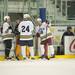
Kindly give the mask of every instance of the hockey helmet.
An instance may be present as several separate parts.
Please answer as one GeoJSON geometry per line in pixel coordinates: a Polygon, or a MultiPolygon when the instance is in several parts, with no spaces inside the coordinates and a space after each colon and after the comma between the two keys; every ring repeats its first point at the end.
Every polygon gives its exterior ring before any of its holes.
{"type": "Polygon", "coordinates": [[[7,20],[10,19],[10,16],[5,16],[4,19],[5,22],[7,20]]]}
{"type": "Polygon", "coordinates": [[[25,14],[24,13],[23,18],[30,18],[30,15],[29,14],[25,14]]]}
{"type": "Polygon", "coordinates": [[[39,22],[42,22],[42,19],[41,18],[37,18],[38,23],[39,22]]]}

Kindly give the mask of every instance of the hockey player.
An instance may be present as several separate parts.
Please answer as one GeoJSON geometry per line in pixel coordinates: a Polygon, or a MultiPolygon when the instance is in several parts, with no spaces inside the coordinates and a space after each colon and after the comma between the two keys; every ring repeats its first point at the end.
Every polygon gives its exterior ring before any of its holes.
{"type": "Polygon", "coordinates": [[[48,24],[50,23],[46,20],[46,21],[42,23],[41,30],[41,41],[42,47],[41,45],[42,50],[41,48],[42,51],[43,49],[42,45],[43,46],[44,45],[44,51],[43,51],[44,53],[41,57],[41,58],[45,58],[49,60],[50,58],[48,56],[54,57],[54,53],[53,42],[53,38],[52,33],[51,33],[49,28],[51,24],[52,23],[48,24]]]}
{"type": "Polygon", "coordinates": [[[14,31],[14,33],[17,37],[19,35],[18,26],[20,24],[20,20],[18,18],[16,21],[16,25],[14,31]]]}
{"type": "Polygon", "coordinates": [[[30,47],[30,51],[31,59],[34,59],[34,55],[33,42],[33,32],[34,26],[31,20],[31,18],[29,14],[24,14],[23,18],[25,19],[19,24],[18,29],[20,33],[20,43],[21,49],[21,53],[23,57],[23,59],[27,59],[26,54],[26,46],[30,47]]]}
{"type": "Polygon", "coordinates": [[[21,49],[20,51],[19,39],[19,34],[20,34],[18,30],[18,27],[20,23],[20,20],[18,18],[16,21],[16,25],[14,31],[14,32],[16,39],[16,50],[15,51],[16,59],[19,60],[18,56],[19,58],[20,54],[21,49]]]}
{"type": "Polygon", "coordinates": [[[4,19],[3,27],[2,32],[3,40],[5,47],[5,59],[10,59],[9,56],[9,55],[12,45],[13,33],[11,32],[13,32],[12,28],[10,24],[10,16],[5,16],[4,19]]]}
{"type": "Polygon", "coordinates": [[[35,26],[36,34],[36,40],[35,38],[36,44],[36,52],[35,52],[37,56],[38,54],[40,57],[41,53],[40,41],[41,43],[40,38],[40,28],[42,24],[42,22],[41,18],[37,18],[36,21],[36,28],[35,26]]]}

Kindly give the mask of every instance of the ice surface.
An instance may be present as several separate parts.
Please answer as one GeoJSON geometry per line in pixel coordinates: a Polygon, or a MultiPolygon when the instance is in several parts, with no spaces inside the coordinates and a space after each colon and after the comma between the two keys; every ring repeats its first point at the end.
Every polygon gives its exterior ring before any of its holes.
{"type": "Polygon", "coordinates": [[[39,59],[41,60],[32,60],[18,61],[9,61],[11,60],[7,61],[1,61],[0,64],[0,75],[75,75],[75,59],[55,59],[47,60],[43,60],[39,59]]]}

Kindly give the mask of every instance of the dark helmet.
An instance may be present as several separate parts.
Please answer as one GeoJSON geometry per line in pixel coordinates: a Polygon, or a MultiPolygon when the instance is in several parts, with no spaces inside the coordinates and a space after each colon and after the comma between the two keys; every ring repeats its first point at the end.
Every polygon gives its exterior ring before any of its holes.
{"type": "Polygon", "coordinates": [[[48,24],[49,24],[49,21],[47,20],[44,21],[48,24]]]}
{"type": "Polygon", "coordinates": [[[72,29],[72,28],[73,27],[69,26],[68,25],[67,30],[72,29]]]}

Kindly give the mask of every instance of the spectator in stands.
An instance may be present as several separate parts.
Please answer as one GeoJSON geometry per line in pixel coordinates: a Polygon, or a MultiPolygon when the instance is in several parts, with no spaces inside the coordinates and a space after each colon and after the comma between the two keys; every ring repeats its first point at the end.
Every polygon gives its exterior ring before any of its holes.
{"type": "Polygon", "coordinates": [[[74,33],[72,32],[72,28],[73,27],[69,26],[67,27],[67,31],[63,33],[61,40],[62,49],[61,54],[64,54],[64,37],[67,36],[74,36],[74,33]]]}

